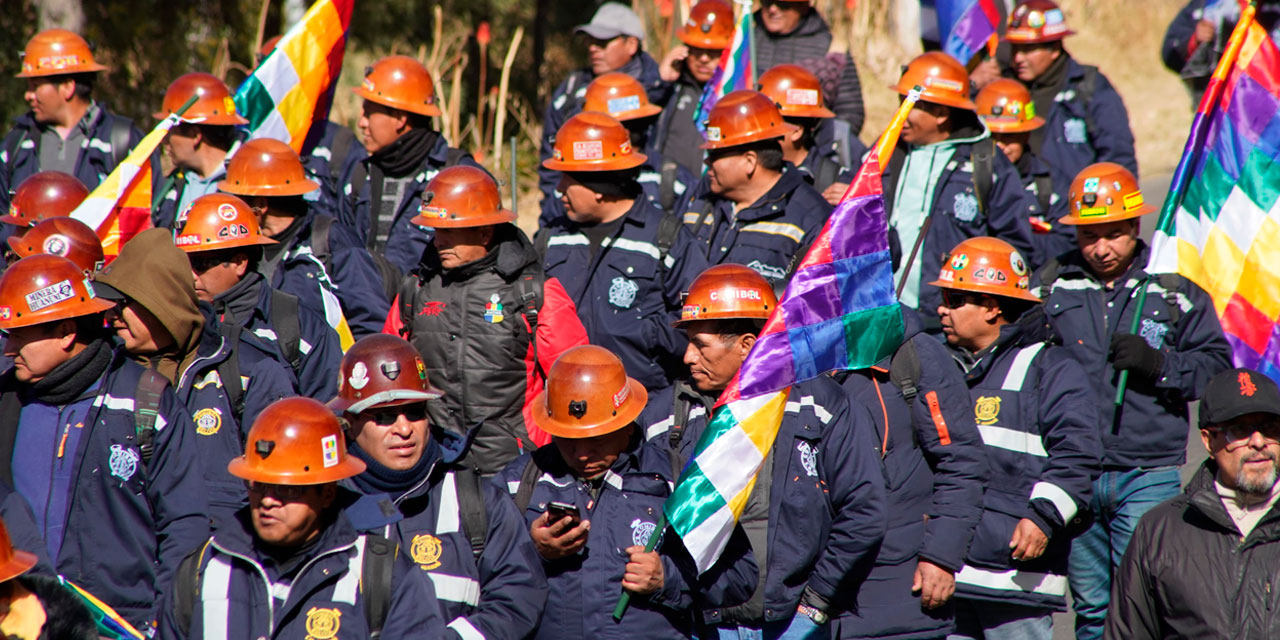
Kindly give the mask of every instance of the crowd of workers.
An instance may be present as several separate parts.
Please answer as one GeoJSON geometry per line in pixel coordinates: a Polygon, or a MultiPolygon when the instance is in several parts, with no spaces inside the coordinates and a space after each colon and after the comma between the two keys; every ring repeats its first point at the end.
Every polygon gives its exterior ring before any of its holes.
{"type": "MultiPolygon", "coordinates": [[[[1126,107],[1104,74],[1069,55],[1067,17],[1052,0],[1025,0],[1007,9],[1001,56],[968,67],[935,50],[909,61],[893,92],[924,88],[882,173],[892,259],[907,335],[894,354],[872,368],[831,373],[797,384],[738,524],[714,565],[703,572],[662,517],[664,504],[786,285],[867,154],[859,73],[810,1],[764,0],[754,15],[758,89],[728,93],[697,123],[700,98],[734,32],[734,7],[724,0],[699,0],[661,62],[645,53],[643,24],[627,5],[607,2],[580,28],[590,61],[556,88],[547,107],[540,173],[543,204],[533,238],[519,228],[488,171],[432,126],[440,111],[429,71],[410,56],[379,59],[362,79],[359,136],[333,123],[304,155],[278,139],[245,139],[230,88],[207,72],[175,78],[154,117],[181,112],[163,147],[173,171],[156,175],[152,228],[133,236],[108,265],[97,232],[69,215],[141,138],[139,129],[92,97],[99,66],[82,37],[56,28],[33,36],[23,54],[28,112],[0,143],[0,223],[8,245],[0,292],[5,367],[0,392],[0,636],[24,639],[97,638],[94,617],[64,586],[74,582],[142,633],[159,638],[435,638],[1048,639],[1071,594],[1077,638],[1265,638],[1278,631],[1269,561],[1279,550],[1280,388],[1259,372],[1231,368],[1231,350],[1208,294],[1182,276],[1149,274],[1138,220],[1156,210],[1142,192],[1126,107]],[[1210,458],[1183,489],[1191,402],[1200,399],[1199,430],[1210,458]]],[[[1223,26],[1188,9],[1170,29],[1167,63],[1202,66],[1223,26]]]]}

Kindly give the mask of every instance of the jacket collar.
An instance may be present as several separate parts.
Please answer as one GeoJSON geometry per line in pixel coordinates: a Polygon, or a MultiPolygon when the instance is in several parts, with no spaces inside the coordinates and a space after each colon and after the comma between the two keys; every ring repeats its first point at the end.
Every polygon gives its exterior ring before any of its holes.
{"type": "MultiPolygon", "coordinates": [[[[1239,530],[1223,504],[1215,486],[1217,466],[1212,459],[1207,459],[1200,467],[1188,482],[1184,492],[1187,502],[1186,510],[1196,512],[1226,533],[1238,537],[1239,530]]],[[[1250,545],[1280,539],[1280,527],[1270,526],[1280,522],[1280,503],[1276,503],[1261,519],[1246,539],[1250,545]]]]}
{"type": "MultiPolygon", "coordinates": [[[[1148,276],[1145,267],[1149,258],[1150,248],[1142,239],[1138,239],[1133,259],[1128,269],[1118,282],[1124,283],[1130,280],[1140,280],[1148,276]]],[[[1098,279],[1093,273],[1084,259],[1081,250],[1077,248],[1065,254],[1061,260],[1059,274],[1069,274],[1087,277],[1096,281],[1098,279]]]]}
{"type": "MultiPolygon", "coordinates": [[[[343,507],[358,498],[348,490],[338,487],[338,496],[327,515],[332,521],[319,533],[319,542],[312,548],[309,559],[314,558],[352,544],[357,540],[359,534],[343,512],[343,507]]],[[[220,550],[260,562],[261,553],[256,542],[256,534],[253,529],[249,507],[242,507],[234,517],[213,533],[213,544],[220,550]]]]}
{"type": "MultiPolygon", "coordinates": [[[[505,223],[495,225],[494,246],[486,257],[475,262],[455,268],[447,274],[449,281],[466,281],[478,274],[493,271],[507,280],[512,280],[532,264],[536,264],[539,260],[536,250],[524,232],[513,224],[505,223]]],[[[423,278],[427,279],[444,274],[435,245],[430,243],[425,250],[418,270],[423,278]]]]}
{"type": "MultiPolygon", "coordinates": [[[[807,184],[803,173],[790,163],[786,162],[778,181],[763,195],[749,206],[737,211],[737,220],[756,220],[779,215],[784,211],[788,199],[795,190],[802,184],[807,184]]],[[[729,200],[722,199],[725,204],[731,205],[729,200]]]]}

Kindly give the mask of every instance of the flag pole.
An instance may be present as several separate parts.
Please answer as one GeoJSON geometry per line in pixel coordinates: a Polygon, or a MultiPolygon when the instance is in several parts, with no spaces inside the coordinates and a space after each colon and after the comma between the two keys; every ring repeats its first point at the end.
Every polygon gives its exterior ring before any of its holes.
{"type": "MultiPolygon", "coordinates": [[[[754,17],[750,22],[750,27],[747,34],[750,70],[749,76],[750,88],[755,90],[758,74],[756,58],[755,29],[754,17]]],[[[742,10],[750,15],[752,12],[752,0],[738,0],[742,10]]]]}
{"type": "MultiPolygon", "coordinates": [[[[1252,0],[1243,11],[1228,42],[1227,47],[1216,68],[1199,106],[1188,137],[1188,142],[1174,174],[1174,178],[1157,223],[1157,231],[1168,227],[1184,197],[1190,178],[1193,160],[1202,149],[1208,132],[1208,126],[1205,122],[1207,114],[1216,107],[1222,96],[1228,71],[1237,61],[1245,35],[1256,14],[1256,4],[1252,0]]],[[[1150,274],[1140,284],[1136,308],[1130,324],[1130,334],[1138,334],[1147,296],[1150,274]]],[[[1124,401],[1130,371],[1126,369],[1120,372],[1115,393],[1112,426],[1113,430],[1117,428],[1115,420],[1124,401]]]]}
{"type": "MultiPolygon", "coordinates": [[[[195,103],[199,96],[198,94],[193,94],[183,105],[173,112],[173,115],[180,117],[195,103]]],[[[167,189],[162,189],[157,193],[153,195],[151,206],[151,211],[153,215],[163,198],[167,189]]]]}

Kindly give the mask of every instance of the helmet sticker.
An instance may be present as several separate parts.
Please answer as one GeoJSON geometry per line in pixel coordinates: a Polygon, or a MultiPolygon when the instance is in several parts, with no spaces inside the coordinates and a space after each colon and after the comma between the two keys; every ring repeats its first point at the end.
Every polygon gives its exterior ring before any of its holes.
{"type": "Polygon", "coordinates": [[[73,286],[70,280],[63,280],[25,295],[25,300],[30,311],[34,312],[65,300],[71,299],[75,297],[73,286]]]}
{"type": "Polygon", "coordinates": [[[222,203],[217,208],[217,214],[222,220],[230,222],[236,220],[237,216],[236,208],[231,203],[222,203]]]}
{"type": "Polygon", "coordinates": [[[1144,199],[1141,191],[1135,191],[1134,193],[1123,195],[1123,207],[1125,212],[1129,212],[1137,209],[1143,206],[1144,202],[1144,199]]]}
{"type": "Polygon", "coordinates": [[[65,235],[59,234],[54,234],[46,238],[42,246],[43,252],[47,254],[56,255],[65,257],[70,247],[69,239],[65,235]]]}
{"type": "Polygon", "coordinates": [[[601,140],[589,140],[587,141],[577,141],[573,142],[573,160],[596,160],[603,159],[603,146],[601,140]]]}
{"type": "Polygon", "coordinates": [[[339,461],[338,444],[336,435],[330,435],[322,438],[321,443],[323,462],[324,468],[329,468],[337,465],[339,461]]]}
{"type": "Polygon", "coordinates": [[[348,381],[352,388],[358,390],[363,389],[369,382],[367,366],[362,362],[356,362],[348,378],[348,381]]]}
{"type": "Polygon", "coordinates": [[[1099,179],[1095,177],[1086,179],[1083,185],[1083,191],[1086,193],[1097,193],[1099,188],[1099,179]]]}
{"type": "Polygon", "coordinates": [[[818,91],[813,89],[789,89],[786,91],[785,102],[789,105],[799,105],[816,106],[819,104],[818,91]]]}
{"type": "Polygon", "coordinates": [[[637,110],[641,108],[640,97],[636,95],[608,99],[607,104],[607,109],[610,114],[616,114],[624,112],[637,110]]]}

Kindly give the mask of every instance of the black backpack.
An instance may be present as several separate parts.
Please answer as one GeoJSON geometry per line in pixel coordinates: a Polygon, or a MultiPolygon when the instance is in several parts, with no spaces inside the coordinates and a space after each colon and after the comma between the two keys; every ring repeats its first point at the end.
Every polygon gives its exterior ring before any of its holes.
{"type": "MultiPolygon", "coordinates": [[[[327,274],[333,274],[332,255],[330,244],[330,232],[336,220],[331,216],[320,214],[313,219],[311,227],[310,244],[312,253],[322,264],[327,274]]],[[[381,278],[385,298],[389,301],[393,300],[402,278],[402,274],[399,268],[387,260],[381,253],[370,251],[370,255],[381,278]]]]}
{"type": "MultiPolygon", "coordinates": [[[[366,541],[359,584],[361,600],[372,640],[379,640],[386,620],[392,595],[392,578],[398,549],[390,540],[374,534],[365,534],[366,541]]],[[[198,549],[185,557],[177,568],[173,585],[174,595],[173,612],[180,629],[189,631],[193,616],[195,603],[200,594],[199,569],[212,539],[211,537],[198,549]]]]}

